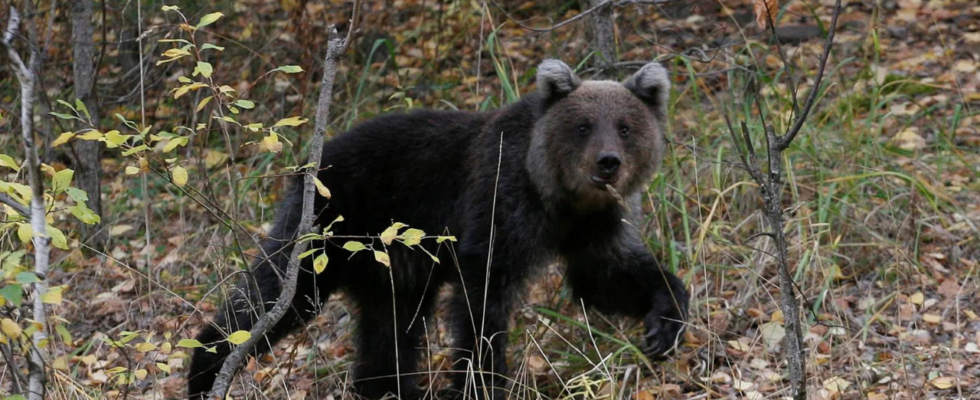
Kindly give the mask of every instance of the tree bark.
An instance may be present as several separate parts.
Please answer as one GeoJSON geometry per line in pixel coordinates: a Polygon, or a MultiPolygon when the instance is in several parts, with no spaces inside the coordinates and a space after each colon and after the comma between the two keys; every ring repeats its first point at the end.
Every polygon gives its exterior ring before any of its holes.
{"type": "MultiPolygon", "coordinates": [[[[72,9],[72,31],[74,86],[75,97],[83,103],[89,112],[91,125],[97,129],[99,125],[99,117],[98,106],[93,91],[96,80],[94,37],[94,28],[92,23],[93,5],[92,0],[75,0],[72,9]]],[[[78,165],[76,167],[77,184],[88,196],[87,206],[97,214],[102,216],[101,201],[101,144],[96,141],[77,140],[72,142],[77,156],[78,165]]],[[[100,223],[95,225],[82,225],[83,235],[89,242],[92,247],[98,249],[105,236],[105,230],[101,229],[100,223]]],[[[91,128],[80,121],[76,123],[76,130],[91,128]]]]}
{"type": "Polygon", "coordinates": [[[604,0],[589,0],[582,3],[588,3],[588,7],[599,7],[589,17],[588,32],[592,54],[591,63],[596,72],[596,78],[616,78],[615,71],[613,65],[617,60],[614,18],[614,5],[612,1],[604,0]]]}

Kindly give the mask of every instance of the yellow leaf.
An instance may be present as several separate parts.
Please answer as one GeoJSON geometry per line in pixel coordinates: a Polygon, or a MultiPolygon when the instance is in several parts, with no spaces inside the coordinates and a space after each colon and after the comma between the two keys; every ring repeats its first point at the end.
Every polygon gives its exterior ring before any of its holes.
{"type": "Polygon", "coordinates": [[[910,300],[913,304],[918,305],[922,305],[924,301],[924,294],[921,292],[917,292],[910,296],[910,300]]]}
{"type": "Polygon", "coordinates": [[[218,151],[212,150],[208,150],[204,160],[206,168],[210,169],[219,164],[225,162],[228,158],[228,154],[218,151]]]}
{"type": "Polygon", "coordinates": [[[165,51],[162,55],[169,58],[173,58],[187,56],[191,54],[188,51],[180,48],[172,48],[165,51]]]}
{"type": "Polygon", "coordinates": [[[169,373],[171,372],[171,368],[166,364],[162,363],[156,363],[157,368],[164,372],[169,373]]]}
{"type": "Polygon", "coordinates": [[[56,147],[66,143],[72,138],[75,136],[75,133],[70,132],[66,132],[61,134],[60,134],[58,138],[51,143],[51,147],[56,147]]]}
{"type": "Polygon", "coordinates": [[[61,370],[64,371],[68,370],[68,365],[66,357],[62,356],[57,358],[52,362],[52,367],[57,370],[61,370]]]}
{"type": "Polygon", "coordinates": [[[406,246],[410,246],[417,245],[421,242],[422,237],[425,235],[424,231],[417,229],[412,228],[405,231],[402,235],[402,241],[406,246]]]}
{"type": "Polygon", "coordinates": [[[262,141],[262,147],[268,151],[274,153],[278,153],[282,150],[283,144],[278,140],[278,136],[275,132],[270,132],[270,134],[264,137],[262,141]]]}
{"type": "Polygon", "coordinates": [[[250,331],[240,330],[230,334],[227,339],[227,341],[233,344],[238,345],[248,340],[251,336],[250,331]]]}
{"type": "Polygon", "coordinates": [[[21,327],[17,323],[12,320],[7,318],[2,318],[4,319],[0,319],[0,330],[7,336],[11,338],[19,338],[22,332],[21,327]]]}
{"type": "Polygon", "coordinates": [[[376,261],[377,261],[389,268],[391,267],[389,255],[383,252],[379,251],[374,251],[376,261]]]}
{"type": "Polygon", "coordinates": [[[196,108],[195,113],[200,111],[204,109],[209,102],[213,99],[213,96],[210,96],[203,98],[198,104],[196,108]]]}
{"type": "Polygon", "coordinates": [[[286,118],[279,121],[273,127],[286,126],[298,126],[305,123],[309,120],[298,116],[294,116],[292,117],[286,118]]]}
{"type": "Polygon", "coordinates": [[[148,374],[146,369],[139,369],[134,372],[135,377],[139,380],[142,380],[146,378],[147,374],[148,374]]]}
{"type": "Polygon", "coordinates": [[[134,228],[130,225],[124,224],[119,224],[121,225],[116,225],[111,228],[110,229],[110,236],[118,236],[123,234],[133,229],[134,228]]]}
{"type": "Polygon", "coordinates": [[[117,130],[111,130],[105,134],[107,148],[115,148],[124,143],[134,135],[123,135],[117,130]]]}
{"type": "Polygon", "coordinates": [[[941,315],[927,313],[922,316],[923,321],[932,324],[938,324],[942,322],[942,318],[941,315]]]}
{"type": "Polygon", "coordinates": [[[317,190],[320,195],[327,199],[331,199],[331,193],[327,187],[315,176],[314,175],[313,179],[317,190]]]}
{"type": "Polygon", "coordinates": [[[164,153],[167,153],[182,145],[186,145],[187,141],[187,137],[176,137],[170,139],[164,147],[163,150],[164,153]]]}
{"type": "Polygon", "coordinates": [[[100,132],[95,130],[91,130],[81,134],[77,135],[77,138],[83,140],[89,140],[89,141],[102,139],[105,135],[100,132]]]}
{"type": "Polygon", "coordinates": [[[186,183],[188,179],[188,174],[186,170],[182,167],[178,165],[173,168],[172,172],[172,177],[174,184],[179,187],[183,187],[186,183]]]}
{"type": "Polygon", "coordinates": [[[149,342],[144,342],[137,344],[135,347],[136,350],[141,353],[145,353],[156,349],[157,347],[153,344],[149,342]]]}
{"type": "Polygon", "coordinates": [[[26,223],[18,224],[18,228],[17,233],[19,239],[24,243],[30,242],[33,236],[33,229],[31,225],[26,223]]]}
{"type": "Polygon", "coordinates": [[[64,286],[56,286],[48,288],[41,298],[43,303],[48,304],[57,305],[61,305],[62,301],[64,286]]]}
{"type": "Polygon", "coordinates": [[[140,169],[134,166],[127,166],[125,169],[125,174],[128,175],[135,175],[140,173],[140,169]]]}
{"type": "Polygon", "coordinates": [[[397,236],[400,229],[407,226],[402,223],[396,222],[385,230],[380,236],[381,240],[387,245],[390,245],[397,236]]]}
{"type": "Polygon", "coordinates": [[[322,273],[325,269],[328,263],[328,257],[325,253],[317,256],[314,261],[313,268],[314,266],[314,271],[318,274],[322,273]]]}

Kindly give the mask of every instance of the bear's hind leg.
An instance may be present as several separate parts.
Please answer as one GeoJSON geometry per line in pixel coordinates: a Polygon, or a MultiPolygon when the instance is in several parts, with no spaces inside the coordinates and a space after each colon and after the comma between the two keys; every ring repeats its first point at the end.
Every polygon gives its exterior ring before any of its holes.
{"type": "Polygon", "coordinates": [[[397,297],[392,296],[390,279],[369,280],[368,287],[352,288],[352,296],[358,308],[355,335],[356,363],[353,368],[355,392],[366,399],[380,399],[386,396],[395,395],[404,400],[422,399],[426,393],[418,386],[420,374],[418,370],[421,352],[424,342],[426,324],[430,324],[437,285],[432,285],[427,289],[434,293],[425,293],[401,287],[396,288],[397,297]]]}

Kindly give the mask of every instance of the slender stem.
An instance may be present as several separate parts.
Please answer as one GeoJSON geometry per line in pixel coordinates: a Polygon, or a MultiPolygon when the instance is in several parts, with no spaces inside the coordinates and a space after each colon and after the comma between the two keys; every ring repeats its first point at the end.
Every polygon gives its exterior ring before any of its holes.
{"type": "MultiPolygon", "coordinates": [[[[300,224],[297,230],[298,236],[311,232],[315,221],[314,204],[316,193],[314,178],[320,168],[323,145],[332,97],[332,88],[337,69],[337,64],[340,58],[346,51],[356,30],[360,2],[355,0],[351,27],[346,37],[341,39],[334,25],[328,27],[328,45],[324,65],[324,72],[314,125],[314,133],[310,150],[308,163],[313,165],[306,169],[303,190],[303,204],[300,224]]],[[[212,399],[224,399],[230,387],[231,381],[245,358],[270,329],[275,326],[290,308],[295,295],[299,273],[299,255],[306,250],[309,242],[303,241],[296,244],[291,252],[286,274],[279,297],[271,310],[260,317],[250,331],[250,337],[230,353],[218,374],[208,397],[212,399]]]]}
{"type": "MultiPolygon", "coordinates": [[[[794,125],[781,137],[777,141],[777,149],[784,150],[789,146],[801,129],[818,96],[827,61],[830,55],[841,9],[841,0],[836,0],[832,17],[831,23],[829,27],[828,34],[820,60],[817,74],[815,75],[814,82],[803,109],[795,120],[794,125]]],[[[784,63],[788,61],[784,60],[784,63]]]]}

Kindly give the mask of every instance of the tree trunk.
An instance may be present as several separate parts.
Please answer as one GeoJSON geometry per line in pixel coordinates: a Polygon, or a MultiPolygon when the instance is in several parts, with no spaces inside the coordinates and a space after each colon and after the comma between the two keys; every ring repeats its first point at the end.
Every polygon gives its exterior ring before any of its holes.
{"type": "MultiPolygon", "coordinates": [[[[89,112],[92,126],[97,128],[99,123],[98,105],[93,92],[96,76],[95,66],[94,29],[92,22],[93,8],[93,0],[75,0],[72,9],[72,30],[74,87],[75,97],[83,103],[89,112]]],[[[101,146],[99,142],[81,140],[72,142],[79,162],[76,167],[77,185],[88,194],[87,206],[97,214],[102,216],[101,201],[101,146]]],[[[98,249],[106,234],[100,225],[83,225],[83,235],[91,246],[98,249]]],[[[79,121],[76,125],[76,130],[90,127],[79,121]]]]}
{"type": "Polygon", "coordinates": [[[608,0],[582,0],[588,5],[586,9],[603,5],[589,16],[588,32],[590,43],[591,57],[591,65],[597,70],[595,78],[616,78],[616,72],[613,68],[613,64],[617,61],[613,2],[608,0]]]}
{"type": "Polygon", "coordinates": [[[32,194],[30,208],[30,221],[33,232],[32,239],[34,246],[34,272],[40,280],[33,284],[33,321],[42,327],[32,334],[32,342],[28,364],[29,376],[27,399],[32,400],[43,400],[45,389],[45,361],[47,357],[43,343],[47,341],[46,330],[46,314],[42,296],[47,290],[47,273],[49,262],[51,237],[47,234],[46,210],[44,199],[44,189],[38,154],[35,144],[33,116],[37,80],[35,74],[39,69],[40,57],[36,41],[28,44],[31,54],[26,65],[13,46],[12,41],[17,35],[20,19],[19,11],[12,4],[9,9],[9,20],[0,40],[0,45],[6,52],[9,63],[20,85],[21,92],[21,128],[26,164],[25,168],[32,194]]]}

